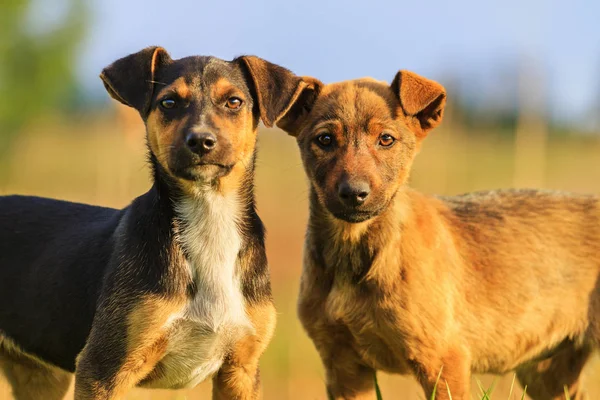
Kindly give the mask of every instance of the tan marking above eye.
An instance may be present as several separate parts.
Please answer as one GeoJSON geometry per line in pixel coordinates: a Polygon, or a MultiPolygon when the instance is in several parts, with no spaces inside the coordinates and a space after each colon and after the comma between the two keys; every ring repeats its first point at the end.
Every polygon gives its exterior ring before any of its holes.
{"type": "Polygon", "coordinates": [[[225,104],[227,108],[234,109],[239,109],[241,106],[243,102],[239,97],[234,96],[227,98],[226,104],[225,104]]]}
{"type": "Polygon", "coordinates": [[[187,100],[192,96],[191,90],[183,78],[178,78],[172,83],[166,87],[162,87],[160,91],[157,93],[156,98],[165,98],[163,99],[172,98],[178,98],[183,100],[187,100]]]}

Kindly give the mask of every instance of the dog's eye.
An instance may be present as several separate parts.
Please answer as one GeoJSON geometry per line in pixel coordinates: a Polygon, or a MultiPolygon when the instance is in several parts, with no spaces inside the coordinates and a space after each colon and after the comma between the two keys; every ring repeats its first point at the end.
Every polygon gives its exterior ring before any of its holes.
{"type": "Polygon", "coordinates": [[[317,139],[318,144],[322,146],[323,147],[327,147],[331,145],[333,141],[331,135],[327,134],[322,134],[318,136],[317,135],[316,141],[317,139]]]}
{"type": "Polygon", "coordinates": [[[379,140],[379,144],[384,147],[388,147],[392,145],[395,141],[395,138],[389,134],[384,134],[380,136],[379,140]]]}
{"type": "Polygon", "coordinates": [[[238,109],[240,108],[242,104],[242,100],[240,98],[236,97],[231,97],[227,99],[226,103],[226,107],[230,109],[238,109]]]}
{"type": "Polygon", "coordinates": [[[176,102],[175,100],[171,98],[166,98],[168,99],[163,99],[160,103],[161,107],[162,107],[165,109],[171,109],[175,108],[176,104],[176,102]]]}

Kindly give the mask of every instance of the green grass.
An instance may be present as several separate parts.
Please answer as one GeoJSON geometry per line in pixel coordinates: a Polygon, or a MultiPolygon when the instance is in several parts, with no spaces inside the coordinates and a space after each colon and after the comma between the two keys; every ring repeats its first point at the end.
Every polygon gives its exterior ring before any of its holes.
{"type": "Polygon", "coordinates": [[[378,383],[376,370],[375,372],[374,370],[374,383],[375,387],[376,395],[377,400],[383,400],[382,394],[378,383]]]}
{"type": "MultiPolygon", "coordinates": [[[[485,389],[482,384],[480,380],[476,380],[477,384],[481,393],[479,398],[482,400],[491,400],[491,396],[495,385],[495,381],[491,384],[489,388],[485,389]]],[[[376,371],[373,376],[376,395],[377,400],[383,400],[383,396],[381,392],[377,378],[376,371]]],[[[443,367],[439,373],[431,395],[430,400],[435,400],[437,391],[441,376],[443,367]]],[[[508,398],[509,400],[513,398],[512,397],[516,376],[517,375],[513,375],[512,381],[508,398]]],[[[526,395],[527,386],[525,386],[521,395],[520,400],[524,400],[526,395]]],[[[567,386],[564,387],[566,400],[570,400],[567,386]]],[[[446,386],[450,400],[452,400],[452,395],[448,386],[446,386]]],[[[328,398],[332,400],[333,398],[332,394],[328,392],[328,398]]]]}
{"type": "MultiPolygon", "coordinates": [[[[477,384],[481,393],[480,396],[480,400],[490,400],[493,398],[491,396],[495,386],[495,381],[491,384],[489,388],[485,389],[482,384],[480,380],[476,380],[477,384]]],[[[377,374],[375,371],[373,376],[376,395],[376,400],[383,400],[383,396],[381,392],[377,378],[377,374]]],[[[441,376],[442,370],[440,370],[435,384],[431,395],[429,400],[435,400],[437,391],[441,376]]],[[[513,375],[513,377],[508,398],[508,400],[512,399],[516,375],[513,375]]],[[[520,400],[524,400],[526,395],[527,386],[525,386],[521,395],[520,400]]],[[[565,399],[570,400],[567,386],[564,387],[565,395],[565,399]]],[[[450,400],[452,400],[452,395],[448,386],[446,386],[450,400]]],[[[332,394],[328,390],[328,399],[333,400],[334,398],[332,394]]]]}

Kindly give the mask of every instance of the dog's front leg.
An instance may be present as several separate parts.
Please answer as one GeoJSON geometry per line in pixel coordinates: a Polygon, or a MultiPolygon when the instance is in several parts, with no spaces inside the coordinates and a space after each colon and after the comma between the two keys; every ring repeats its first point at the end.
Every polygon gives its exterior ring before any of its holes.
{"type": "Polygon", "coordinates": [[[348,345],[352,340],[348,335],[344,328],[339,328],[327,323],[317,323],[312,325],[307,329],[319,353],[325,369],[327,391],[330,399],[343,400],[375,399],[375,387],[374,382],[375,370],[365,364],[353,348],[348,345]]]}
{"type": "Polygon", "coordinates": [[[375,396],[374,376],[376,372],[371,368],[359,363],[354,359],[340,355],[337,360],[332,360],[326,367],[326,375],[327,389],[329,397],[336,400],[354,400],[365,399],[373,400],[375,396]]]}
{"type": "Polygon", "coordinates": [[[75,400],[111,400],[124,398],[125,394],[151,372],[164,355],[167,347],[169,316],[180,311],[183,303],[157,295],[143,295],[130,300],[119,299],[107,301],[97,311],[87,343],[77,359],[75,378],[75,400]]]}
{"type": "Polygon", "coordinates": [[[213,400],[254,400],[260,398],[261,390],[259,371],[259,360],[271,339],[275,328],[276,314],[274,307],[270,300],[261,303],[248,305],[245,311],[254,329],[252,334],[244,337],[236,343],[220,369],[213,378],[213,400]]]}
{"type": "Polygon", "coordinates": [[[255,400],[260,398],[261,388],[259,368],[257,363],[237,364],[231,360],[227,360],[218,372],[213,378],[213,399],[226,400],[230,399],[243,400],[255,400]]]}
{"type": "Polygon", "coordinates": [[[371,400],[375,398],[375,387],[374,382],[375,370],[364,364],[352,348],[346,346],[344,341],[335,341],[323,340],[325,341],[314,341],[325,367],[327,392],[330,399],[341,400],[351,400],[367,399],[371,400]]]}
{"type": "Polygon", "coordinates": [[[126,356],[119,364],[114,361],[120,357],[102,346],[90,342],[78,362],[75,380],[75,400],[111,400],[122,399],[130,389],[151,372],[163,355],[167,344],[165,337],[158,337],[153,341],[137,348],[135,352],[126,356]]]}
{"type": "MultiPolygon", "coordinates": [[[[303,279],[298,307],[299,318],[318,351],[325,370],[327,391],[330,399],[340,400],[345,399],[375,399],[374,369],[364,364],[360,356],[351,346],[354,341],[352,335],[345,326],[337,323],[328,318],[322,301],[327,295],[323,293],[315,293],[314,289],[319,287],[317,281],[308,281],[309,275],[304,275],[303,279]]],[[[310,263],[304,267],[310,267],[310,263]]]]}
{"type": "Polygon", "coordinates": [[[415,374],[417,379],[423,388],[427,399],[432,399],[435,391],[435,400],[467,400],[471,398],[470,393],[470,380],[471,376],[470,367],[470,360],[466,352],[462,349],[457,347],[444,352],[440,358],[438,352],[422,353],[422,359],[414,363],[415,374]]]}

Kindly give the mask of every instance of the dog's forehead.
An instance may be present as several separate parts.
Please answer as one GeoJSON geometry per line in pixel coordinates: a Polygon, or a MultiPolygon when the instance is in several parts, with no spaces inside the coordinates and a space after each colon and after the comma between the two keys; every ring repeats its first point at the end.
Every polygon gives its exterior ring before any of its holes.
{"type": "Polygon", "coordinates": [[[211,85],[224,78],[233,84],[242,88],[248,87],[243,72],[238,63],[224,60],[218,58],[207,56],[192,56],[176,60],[164,71],[160,77],[163,83],[170,84],[183,78],[188,87],[200,89],[201,86],[211,85]]]}
{"type": "Polygon", "coordinates": [[[336,118],[346,122],[350,122],[368,119],[376,117],[381,118],[396,118],[398,107],[400,106],[399,101],[387,83],[370,78],[363,78],[361,79],[353,80],[330,84],[325,86],[318,98],[313,109],[313,116],[318,119],[323,118],[336,118]]]}

